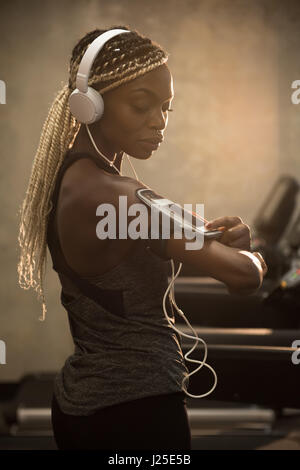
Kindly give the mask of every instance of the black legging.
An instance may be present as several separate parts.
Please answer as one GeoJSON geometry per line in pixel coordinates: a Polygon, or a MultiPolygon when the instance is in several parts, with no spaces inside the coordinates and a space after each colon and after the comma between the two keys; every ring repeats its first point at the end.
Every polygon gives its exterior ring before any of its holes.
{"type": "Polygon", "coordinates": [[[64,414],[60,409],[54,395],[52,401],[52,425],[56,444],[59,450],[84,450],[89,449],[116,450],[120,449],[163,450],[191,450],[191,435],[186,406],[186,401],[184,392],[167,394],[144,398],[100,409],[90,416],[79,416],[64,414]]]}

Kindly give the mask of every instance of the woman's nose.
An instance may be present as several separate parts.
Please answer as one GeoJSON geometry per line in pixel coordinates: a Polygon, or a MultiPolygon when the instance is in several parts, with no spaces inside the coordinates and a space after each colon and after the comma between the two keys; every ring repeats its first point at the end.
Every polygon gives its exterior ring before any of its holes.
{"type": "Polygon", "coordinates": [[[167,115],[160,110],[160,111],[153,112],[153,113],[150,120],[150,127],[151,127],[158,130],[164,130],[167,124],[167,115]]]}

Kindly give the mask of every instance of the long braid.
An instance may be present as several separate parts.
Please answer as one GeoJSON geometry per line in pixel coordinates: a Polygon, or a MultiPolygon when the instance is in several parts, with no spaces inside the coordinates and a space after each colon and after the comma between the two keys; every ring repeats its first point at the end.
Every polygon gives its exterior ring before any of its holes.
{"type": "Polygon", "coordinates": [[[18,240],[21,248],[20,260],[18,265],[19,283],[23,289],[35,288],[42,300],[43,314],[41,321],[45,320],[46,307],[43,289],[43,281],[46,265],[46,234],[48,217],[52,207],[51,198],[58,170],[62,162],[64,154],[79,127],[68,108],[67,103],[70,92],[66,84],[57,95],[50,109],[43,127],[38,148],[33,164],[29,183],[25,198],[20,209],[21,217],[18,240]],[[37,280],[33,279],[36,275],[37,280]]]}
{"type": "MultiPolygon", "coordinates": [[[[79,65],[86,50],[90,43],[106,30],[97,29],[87,34],[77,43],[72,52],[69,68],[69,81],[58,93],[51,106],[42,129],[40,140],[34,160],[25,198],[20,208],[20,223],[18,240],[21,250],[18,266],[19,286],[25,289],[34,288],[42,302],[42,316],[38,319],[44,322],[47,309],[45,300],[43,283],[47,260],[47,225],[52,206],[51,201],[58,171],[64,159],[66,151],[71,147],[80,128],[80,123],[71,115],[68,101],[70,93],[76,88],[76,77],[79,65]]],[[[99,90],[102,94],[138,77],[158,67],[167,61],[168,55],[159,45],[142,36],[138,32],[130,30],[130,33],[118,35],[107,42],[93,63],[88,84],[99,90]]],[[[129,29],[123,26],[116,26],[108,29],[129,29]]]]}

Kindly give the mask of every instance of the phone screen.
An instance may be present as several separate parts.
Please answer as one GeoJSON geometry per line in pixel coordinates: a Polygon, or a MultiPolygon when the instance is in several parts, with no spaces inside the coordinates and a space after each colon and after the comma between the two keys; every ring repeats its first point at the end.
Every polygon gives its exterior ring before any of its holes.
{"type": "Polygon", "coordinates": [[[199,232],[203,234],[205,238],[216,239],[220,238],[224,232],[220,230],[209,230],[204,227],[204,222],[195,212],[191,212],[185,209],[178,204],[155,193],[151,190],[145,189],[138,189],[136,192],[137,196],[150,207],[154,207],[154,209],[159,210],[163,214],[167,215],[171,219],[182,227],[184,226],[191,230],[199,232]],[[177,206],[178,211],[173,209],[177,206]]]}

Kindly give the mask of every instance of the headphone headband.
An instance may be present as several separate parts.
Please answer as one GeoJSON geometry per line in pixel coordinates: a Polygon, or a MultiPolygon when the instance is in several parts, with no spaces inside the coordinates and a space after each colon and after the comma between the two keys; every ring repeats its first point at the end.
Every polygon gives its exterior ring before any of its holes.
{"type": "Polygon", "coordinates": [[[95,59],[98,53],[102,48],[106,42],[115,36],[125,33],[129,33],[131,31],[120,29],[114,29],[105,32],[96,38],[88,47],[84,54],[79,67],[76,79],[76,85],[77,89],[86,94],[88,87],[88,80],[91,69],[95,59]]]}
{"type": "Polygon", "coordinates": [[[71,114],[81,123],[89,124],[97,121],[102,117],[104,110],[104,102],[101,93],[100,93],[92,87],[88,87],[88,80],[92,66],[97,55],[107,41],[117,35],[130,32],[131,31],[120,29],[113,29],[101,34],[88,46],[83,56],[79,66],[76,78],[76,87],[70,95],[69,99],[69,103],[71,114]]]}

